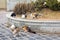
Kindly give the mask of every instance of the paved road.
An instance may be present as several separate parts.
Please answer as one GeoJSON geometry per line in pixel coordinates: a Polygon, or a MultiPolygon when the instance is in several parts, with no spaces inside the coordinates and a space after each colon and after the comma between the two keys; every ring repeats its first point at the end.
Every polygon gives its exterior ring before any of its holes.
{"type": "Polygon", "coordinates": [[[19,35],[19,36],[14,37],[14,36],[10,30],[8,29],[3,25],[1,25],[7,22],[7,20],[6,15],[5,17],[6,12],[0,12],[0,40],[60,40],[60,37],[59,37],[55,35],[47,36],[49,35],[41,35],[29,33],[24,32],[20,32],[19,35]]]}

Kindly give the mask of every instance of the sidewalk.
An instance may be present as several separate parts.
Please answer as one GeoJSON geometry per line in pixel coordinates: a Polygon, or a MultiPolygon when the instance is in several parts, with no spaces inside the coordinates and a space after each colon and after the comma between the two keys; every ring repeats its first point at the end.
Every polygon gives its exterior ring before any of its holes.
{"type": "Polygon", "coordinates": [[[1,24],[3,24],[7,22],[7,19],[5,15],[7,12],[2,11],[1,13],[0,11],[0,40],[60,40],[60,37],[59,37],[55,35],[48,36],[46,35],[40,35],[40,36],[36,34],[27,33],[23,32],[20,32],[19,36],[20,35],[19,37],[14,37],[10,30],[5,28],[5,26],[1,24]]]}

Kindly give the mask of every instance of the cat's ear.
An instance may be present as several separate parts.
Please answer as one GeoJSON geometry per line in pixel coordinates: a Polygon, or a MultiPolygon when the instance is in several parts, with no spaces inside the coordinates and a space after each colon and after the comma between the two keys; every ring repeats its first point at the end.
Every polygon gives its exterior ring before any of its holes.
{"type": "Polygon", "coordinates": [[[15,25],[11,25],[10,29],[15,29],[15,25]]]}

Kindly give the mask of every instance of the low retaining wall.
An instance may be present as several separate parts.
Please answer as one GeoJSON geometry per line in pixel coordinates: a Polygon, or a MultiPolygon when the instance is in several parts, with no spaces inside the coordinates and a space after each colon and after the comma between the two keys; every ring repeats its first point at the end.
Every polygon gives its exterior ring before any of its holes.
{"type": "Polygon", "coordinates": [[[44,21],[32,20],[22,19],[11,17],[10,14],[7,14],[8,21],[12,24],[13,24],[18,27],[22,27],[23,25],[27,25],[33,30],[37,32],[41,32],[54,33],[60,33],[59,29],[60,31],[60,21],[44,21]]]}

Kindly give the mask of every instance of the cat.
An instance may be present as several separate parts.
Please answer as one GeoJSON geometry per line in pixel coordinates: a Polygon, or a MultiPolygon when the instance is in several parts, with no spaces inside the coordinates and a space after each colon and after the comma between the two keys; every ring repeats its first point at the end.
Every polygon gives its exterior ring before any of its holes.
{"type": "Polygon", "coordinates": [[[20,32],[20,28],[18,27],[16,27],[13,32],[13,34],[16,34],[20,32]]]}
{"type": "Polygon", "coordinates": [[[26,32],[28,32],[36,34],[37,33],[33,31],[27,26],[23,26],[22,29],[26,32]]]}
{"type": "Polygon", "coordinates": [[[14,13],[11,14],[12,18],[13,17],[17,15],[14,13]]]}
{"type": "Polygon", "coordinates": [[[27,18],[27,15],[26,14],[22,14],[22,18],[27,18]]]}
{"type": "Polygon", "coordinates": [[[20,32],[20,28],[19,27],[15,27],[15,28],[12,32],[15,38],[16,37],[20,37],[19,32],[20,32]]]}
{"type": "Polygon", "coordinates": [[[40,15],[38,14],[31,14],[31,17],[34,19],[38,17],[40,15]]]}
{"type": "Polygon", "coordinates": [[[20,30],[20,28],[19,27],[15,27],[15,25],[12,25],[10,28],[13,34],[15,34],[19,32],[20,30]]]}

